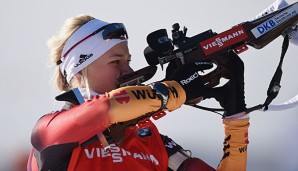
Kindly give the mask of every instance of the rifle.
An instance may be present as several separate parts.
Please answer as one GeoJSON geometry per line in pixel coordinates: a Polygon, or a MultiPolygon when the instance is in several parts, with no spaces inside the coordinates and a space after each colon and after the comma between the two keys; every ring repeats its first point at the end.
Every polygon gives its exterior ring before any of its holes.
{"type": "MultiPolygon", "coordinates": [[[[149,66],[143,68],[134,72],[123,76],[116,80],[117,87],[120,87],[134,85],[140,85],[152,78],[156,72],[158,63],[163,69],[163,65],[173,60],[179,65],[195,62],[212,62],[217,66],[215,70],[201,77],[206,86],[211,87],[218,86],[220,78],[229,78],[229,72],[226,68],[225,65],[228,60],[226,55],[229,50],[233,50],[238,54],[248,50],[248,46],[260,49],[267,45],[281,35],[285,36],[297,31],[298,15],[298,2],[297,2],[288,6],[266,15],[254,20],[241,23],[219,34],[215,33],[211,29],[191,37],[186,36],[187,29],[184,27],[182,32],[178,23],[173,25],[172,36],[172,40],[168,37],[166,29],[161,29],[150,33],[147,37],[147,41],[149,46],[145,48],[144,53],[146,59],[149,66]]],[[[158,119],[166,114],[164,111],[158,111],[155,113],[148,113],[143,116],[132,120],[111,125],[104,133],[113,139],[108,139],[109,143],[121,144],[125,138],[124,132],[127,127],[136,125],[137,123],[140,126],[145,123],[148,118],[158,119]]],[[[73,90],[67,93],[73,94],[62,98],[61,96],[56,100],[64,100],[79,104],[77,91],[73,90]],[[70,100],[70,97],[77,100],[70,100]]],[[[85,146],[99,139],[103,139],[103,136],[99,137],[96,135],[81,145],[85,146]]],[[[252,110],[258,109],[260,107],[258,106],[252,108],[252,110]]],[[[100,142],[106,141],[105,139],[100,142]]]]}
{"type": "MultiPolygon", "coordinates": [[[[187,27],[181,31],[178,22],[172,26],[172,40],[168,37],[166,29],[161,29],[150,33],[147,37],[147,42],[149,46],[145,48],[144,55],[149,66],[145,67],[130,74],[128,74],[116,80],[116,85],[119,87],[133,85],[140,85],[152,78],[156,72],[158,63],[163,69],[163,65],[173,60],[179,65],[195,62],[211,62],[216,65],[216,69],[205,75],[201,76],[204,85],[211,87],[218,86],[220,78],[224,78],[229,79],[229,72],[225,66],[228,60],[227,56],[228,50],[233,50],[238,54],[248,50],[247,45],[260,50],[281,35],[287,38],[297,31],[298,15],[298,2],[290,5],[251,21],[244,22],[234,26],[230,29],[218,34],[214,32],[210,29],[192,37],[186,37],[187,27]]],[[[108,128],[116,144],[118,145],[125,139],[124,132],[125,128],[129,126],[143,123],[142,121],[152,116],[156,120],[166,114],[162,111],[154,113],[150,113],[138,118],[122,123],[114,124],[108,128]]],[[[247,110],[248,113],[261,108],[265,106],[265,111],[268,104],[277,96],[280,79],[272,80],[267,92],[268,96],[264,105],[257,105],[247,110]]],[[[284,51],[279,67],[273,77],[281,77],[281,67],[284,51]]],[[[209,110],[210,108],[196,106],[202,109],[209,110]]]]}
{"type": "Polygon", "coordinates": [[[180,30],[179,23],[174,23],[172,31],[172,40],[168,37],[166,29],[161,29],[150,33],[147,37],[147,42],[149,46],[145,48],[144,53],[146,59],[149,66],[127,75],[118,79],[116,82],[119,87],[126,85],[136,85],[131,82],[133,78],[133,83],[138,82],[140,84],[152,78],[156,70],[155,68],[159,63],[163,69],[163,65],[173,60],[179,65],[195,62],[203,62],[207,61],[216,64],[216,69],[202,77],[203,83],[209,87],[214,87],[218,85],[220,78],[229,78],[229,72],[225,67],[227,60],[226,54],[229,50],[233,50],[238,54],[248,50],[247,45],[257,49],[261,49],[281,35],[285,36],[294,32],[297,30],[298,16],[298,1],[288,6],[273,12],[254,20],[241,23],[219,34],[215,33],[211,29],[191,37],[186,37],[187,28],[180,30]],[[138,80],[137,78],[143,78],[138,80]]]}

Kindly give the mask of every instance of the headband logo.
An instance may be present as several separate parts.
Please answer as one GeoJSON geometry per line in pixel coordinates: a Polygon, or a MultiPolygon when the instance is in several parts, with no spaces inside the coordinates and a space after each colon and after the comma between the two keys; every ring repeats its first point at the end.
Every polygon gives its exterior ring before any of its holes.
{"type": "Polygon", "coordinates": [[[88,55],[81,54],[79,58],[80,58],[78,63],[74,65],[76,66],[73,67],[77,67],[86,61],[94,55],[92,53],[88,55]]]}

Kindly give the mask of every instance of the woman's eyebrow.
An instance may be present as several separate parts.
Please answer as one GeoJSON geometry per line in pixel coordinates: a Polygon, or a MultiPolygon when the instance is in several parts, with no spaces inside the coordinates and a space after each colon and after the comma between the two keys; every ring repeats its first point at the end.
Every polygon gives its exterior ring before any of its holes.
{"type": "MultiPolygon", "coordinates": [[[[127,55],[120,53],[114,53],[109,57],[124,57],[127,55]]],[[[127,57],[129,58],[127,59],[131,59],[131,55],[132,56],[130,53],[127,57]]]]}

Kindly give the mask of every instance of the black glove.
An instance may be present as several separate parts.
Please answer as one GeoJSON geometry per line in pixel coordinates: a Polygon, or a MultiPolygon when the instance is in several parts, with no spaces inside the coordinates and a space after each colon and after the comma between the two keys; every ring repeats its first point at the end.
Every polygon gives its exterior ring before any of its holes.
{"type": "Polygon", "coordinates": [[[170,78],[174,71],[179,67],[176,62],[177,61],[171,61],[168,65],[166,69],[165,81],[166,80],[170,80],[170,78]]]}
{"type": "Polygon", "coordinates": [[[231,49],[228,53],[228,57],[227,68],[230,72],[230,79],[224,86],[216,88],[208,88],[206,94],[205,98],[209,98],[214,97],[220,104],[225,110],[225,112],[224,117],[233,115],[234,114],[245,111],[246,109],[245,99],[244,92],[244,64],[237,54],[235,54],[231,49]]]}
{"type": "Polygon", "coordinates": [[[167,68],[166,76],[166,80],[174,80],[178,82],[183,88],[185,90],[186,96],[186,102],[201,96],[204,96],[205,91],[205,87],[202,82],[198,73],[198,71],[201,71],[209,69],[213,67],[213,64],[208,62],[194,62],[196,63],[191,63],[183,65],[179,67],[175,66],[175,64],[171,63],[167,66],[173,68],[167,68]]]}

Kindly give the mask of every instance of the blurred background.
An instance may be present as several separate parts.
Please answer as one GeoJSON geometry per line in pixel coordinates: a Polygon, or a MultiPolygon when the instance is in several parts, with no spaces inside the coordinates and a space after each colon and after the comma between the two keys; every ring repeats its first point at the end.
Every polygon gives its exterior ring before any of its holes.
{"type": "MultiPolygon", "coordinates": [[[[235,25],[251,19],[270,5],[274,0],[252,0],[248,1],[238,0],[217,1],[213,0],[205,1],[190,0],[186,1],[173,0],[169,1],[160,1],[156,0],[146,1],[92,1],[66,0],[62,1],[54,0],[49,1],[31,0],[3,0],[0,7],[1,20],[0,43],[1,50],[0,75],[1,82],[0,87],[1,95],[0,106],[0,134],[1,138],[0,155],[0,171],[21,171],[26,170],[25,166],[30,148],[30,136],[33,125],[43,115],[60,108],[63,104],[54,101],[54,97],[58,94],[51,82],[53,70],[48,64],[49,52],[46,46],[46,41],[59,30],[65,19],[81,14],[89,14],[97,18],[111,22],[123,22],[128,30],[130,51],[132,55],[132,68],[137,69],[147,66],[143,53],[144,48],[147,47],[146,36],[153,31],[163,28],[167,29],[169,35],[174,23],[180,23],[181,27],[186,26],[190,37],[210,29],[219,34],[235,25]]],[[[298,108],[293,109],[279,112],[263,112],[259,111],[251,113],[251,125],[249,131],[250,143],[248,147],[248,171],[298,171],[298,108]]],[[[192,150],[193,155],[201,158],[214,167],[216,167],[221,159],[223,138],[224,137],[222,121],[219,115],[190,107],[184,106],[177,110],[167,114],[167,116],[155,121],[161,132],[169,136],[186,149],[192,150]]],[[[268,86],[278,64],[282,45],[282,40],[281,36],[267,46],[259,50],[252,48],[240,55],[245,64],[246,100],[248,107],[263,103],[265,99],[268,86]]],[[[281,84],[282,88],[279,95],[273,103],[281,103],[295,96],[298,92],[297,66],[298,62],[298,46],[290,45],[286,55],[283,67],[284,72],[281,84]]],[[[202,101],[202,106],[213,107],[219,107],[215,100],[202,101]]],[[[162,79],[165,74],[159,66],[157,74],[151,81],[162,79]]],[[[288,0],[288,3],[294,3],[294,0],[288,0]]]]}

